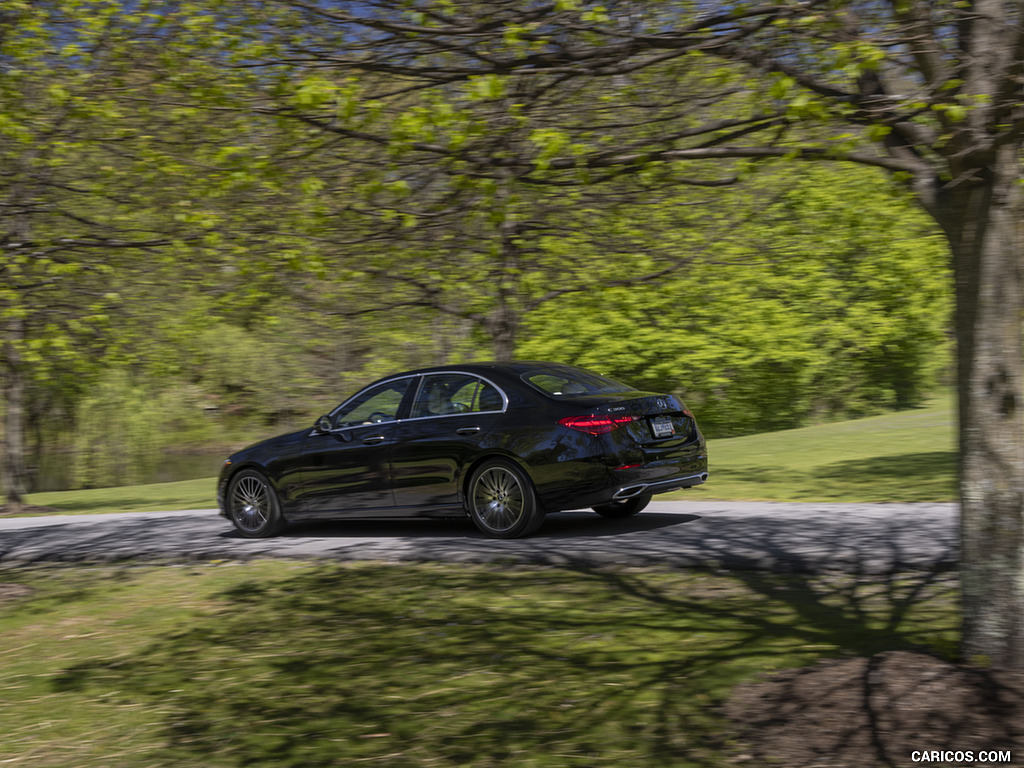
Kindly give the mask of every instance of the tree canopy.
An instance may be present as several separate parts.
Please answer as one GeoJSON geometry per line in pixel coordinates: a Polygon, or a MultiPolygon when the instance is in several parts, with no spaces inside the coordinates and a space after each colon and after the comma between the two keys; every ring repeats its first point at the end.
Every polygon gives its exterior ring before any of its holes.
{"type": "MultiPolygon", "coordinates": [[[[293,10],[313,32],[286,40],[275,63],[333,73],[368,75],[375,88],[369,103],[395,105],[394,99],[407,93],[460,94],[476,87],[493,94],[523,80],[540,89],[570,89],[600,79],[627,86],[650,74],[706,59],[742,67],[761,87],[741,91],[746,106],[724,122],[706,82],[693,93],[689,77],[657,92],[639,141],[614,137],[608,146],[582,140],[569,119],[558,138],[559,149],[530,157],[477,144],[451,146],[414,135],[407,148],[445,162],[489,167],[484,176],[514,175],[521,180],[573,176],[614,168],[623,171],[653,163],[699,161],[717,169],[744,159],[784,158],[800,161],[840,160],[885,169],[907,183],[948,239],[955,276],[960,434],[965,646],[969,655],[1024,667],[1024,422],[1024,369],[1021,352],[1021,137],[1024,130],[1024,7],[1004,0],[746,2],[721,4],[590,2],[443,4],[378,0],[357,6],[284,0],[271,6],[293,10]],[[660,120],[656,109],[678,92],[689,95],[676,120],[660,120]]],[[[393,136],[353,129],[328,110],[299,118],[324,130],[383,146],[391,145],[393,136]]]]}
{"type": "MultiPolygon", "coordinates": [[[[638,327],[658,350],[665,346],[636,301],[639,291],[702,341],[693,354],[706,374],[700,398],[725,421],[742,421],[732,409],[770,384],[777,403],[795,386],[835,396],[853,381],[865,382],[851,400],[909,403],[932,373],[939,289],[934,232],[899,209],[867,221],[829,194],[842,171],[795,171],[809,163],[852,164],[887,173],[908,190],[943,235],[954,280],[959,405],[966,653],[1002,664],[1024,667],[1024,369],[1021,358],[1021,136],[1024,129],[1024,8],[1002,0],[893,0],[711,3],[557,0],[542,2],[194,0],[178,3],[54,0],[6,4],[0,21],[3,290],[0,294],[7,417],[7,493],[14,504],[21,495],[25,387],[62,356],[87,361],[80,338],[124,350],[123,365],[142,369],[147,342],[109,318],[135,318],[123,297],[175,283],[196,307],[251,335],[283,322],[281,307],[316,315],[316,326],[365,339],[361,328],[388,326],[387,317],[443,318],[459,341],[430,343],[444,355],[485,337],[496,357],[511,357],[524,345],[555,351],[536,328],[567,311],[583,340],[602,322],[638,327]],[[694,286],[686,314],[672,302],[672,290],[694,286]],[[870,226],[883,220],[896,230],[875,244],[870,226]],[[806,325],[795,324],[793,307],[815,306],[806,325]],[[800,183],[785,182],[774,163],[789,163],[800,183]]],[[[636,374],[664,378],[665,368],[644,363],[636,374]]],[[[596,347],[576,343],[574,355],[593,361],[596,347]]],[[[792,419],[815,408],[794,397],[792,419]]],[[[409,357],[426,354],[424,345],[409,344],[409,357]]]]}

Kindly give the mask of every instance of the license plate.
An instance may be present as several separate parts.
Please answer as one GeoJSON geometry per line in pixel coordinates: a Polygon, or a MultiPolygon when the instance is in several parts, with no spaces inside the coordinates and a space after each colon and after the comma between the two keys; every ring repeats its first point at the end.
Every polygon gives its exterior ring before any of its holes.
{"type": "Polygon", "coordinates": [[[658,416],[651,418],[650,422],[653,434],[656,438],[673,436],[675,433],[675,429],[673,421],[670,416],[658,416]]]}

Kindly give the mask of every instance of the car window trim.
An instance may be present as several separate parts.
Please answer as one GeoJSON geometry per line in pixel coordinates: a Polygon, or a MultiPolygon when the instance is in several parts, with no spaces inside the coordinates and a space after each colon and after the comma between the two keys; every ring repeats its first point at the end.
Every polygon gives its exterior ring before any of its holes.
{"type": "Polygon", "coordinates": [[[443,375],[464,375],[485,382],[494,388],[502,396],[502,407],[498,409],[490,409],[482,411],[472,411],[463,413],[443,414],[438,414],[416,417],[410,417],[396,420],[402,422],[409,422],[433,419],[500,413],[506,413],[509,403],[509,399],[503,389],[486,377],[472,372],[454,369],[453,370],[437,371],[421,374],[421,380],[417,388],[416,394],[410,404],[410,413],[415,402],[428,377],[443,375]]]}
{"type": "MultiPolygon", "coordinates": [[[[472,372],[454,369],[445,371],[439,371],[396,376],[378,381],[364,387],[356,392],[329,412],[328,416],[333,420],[336,414],[342,410],[346,404],[357,398],[365,392],[373,388],[405,379],[420,379],[407,392],[405,397],[410,397],[409,392],[413,392],[407,403],[404,398],[399,410],[401,412],[406,410],[411,413],[413,403],[428,376],[455,374],[471,376],[492,386],[502,396],[502,407],[496,410],[492,409],[484,411],[473,411],[465,413],[445,414],[416,417],[397,418],[383,424],[395,424],[432,419],[501,413],[506,413],[510,401],[504,390],[489,378],[472,372]]],[[[351,429],[363,428],[370,425],[360,424],[333,428],[329,435],[351,429]]],[[[315,427],[310,434],[317,432],[315,427]]]]}
{"type": "MultiPolygon", "coordinates": [[[[347,404],[369,390],[394,382],[409,379],[421,378],[421,374],[409,374],[396,376],[374,382],[364,387],[342,402],[327,414],[332,420],[347,404]]],[[[399,406],[398,414],[408,409],[412,401],[408,399],[410,390],[406,390],[399,406]]],[[[357,424],[339,427],[335,427],[330,430],[330,434],[350,429],[363,428],[372,425],[364,424],[357,424]]],[[[397,416],[394,420],[380,423],[385,424],[396,424],[403,420],[397,416]]],[[[418,386],[409,388],[418,391],[418,386]]]]}

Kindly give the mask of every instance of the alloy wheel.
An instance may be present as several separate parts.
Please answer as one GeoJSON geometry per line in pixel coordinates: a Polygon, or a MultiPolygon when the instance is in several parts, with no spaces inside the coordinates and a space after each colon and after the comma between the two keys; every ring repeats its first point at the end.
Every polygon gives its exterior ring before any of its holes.
{"type": "Polygon", "coordinates": [[[252,533],[259,532],[271,521],[272,509],[271,491],[265,482],[255,475],[247,475],[239,478],[234,487],[231,500],[232,504],[232,516],[238,527],[252,533]]]}
{"type": "Polygon", "coordinates": [[[474,486],[472,502],[479,517],[486,526],[496,534],[508,531],[515,527],[522,519],[526,509],[526,498],[521,481],[513,472],[503,466],[493,466],[484,471],[478,478],[474,486]]]}

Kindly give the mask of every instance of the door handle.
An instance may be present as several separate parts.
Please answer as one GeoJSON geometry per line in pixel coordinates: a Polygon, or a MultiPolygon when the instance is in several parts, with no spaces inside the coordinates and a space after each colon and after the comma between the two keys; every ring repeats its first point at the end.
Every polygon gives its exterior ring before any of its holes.
{"type": "Polygon", "coordinates": [[[375,435],[363,439],[363,443],[366,444],[379,443],[384,441],[385,437],[382,435],[375,435]]]}
{"type": "Polygon", "coordinates": [[[481,430],[479,426],[469,426],[467,427],[459,428],[456,433],[462,435],[467,435],[477,433],[481,430]]]}

